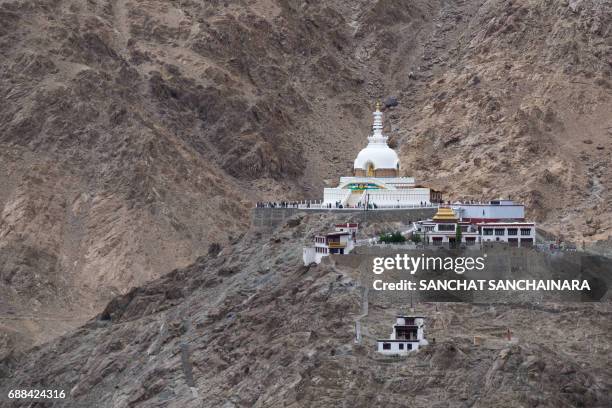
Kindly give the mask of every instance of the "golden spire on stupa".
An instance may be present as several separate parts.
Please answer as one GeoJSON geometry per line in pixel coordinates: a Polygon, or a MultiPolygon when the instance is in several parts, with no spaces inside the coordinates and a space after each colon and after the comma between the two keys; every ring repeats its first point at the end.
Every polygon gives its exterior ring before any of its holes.
{"type": "Polygon", "coordinates": [[[380,101],[377,101],[375,107],[377,112],[380,112],[382,107],[382,105],[380,101]]]}

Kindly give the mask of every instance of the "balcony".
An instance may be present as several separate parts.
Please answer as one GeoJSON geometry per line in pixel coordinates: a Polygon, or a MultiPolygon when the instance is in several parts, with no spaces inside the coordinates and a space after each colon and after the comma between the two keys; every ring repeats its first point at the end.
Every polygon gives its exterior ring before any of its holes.
{"type": "Polygon", "coordinates": [[[345,248],[346,246],[346,244],[345,243],[337,242],[328,242],[328,244],[327,244],[329,248],[345,248]]]}

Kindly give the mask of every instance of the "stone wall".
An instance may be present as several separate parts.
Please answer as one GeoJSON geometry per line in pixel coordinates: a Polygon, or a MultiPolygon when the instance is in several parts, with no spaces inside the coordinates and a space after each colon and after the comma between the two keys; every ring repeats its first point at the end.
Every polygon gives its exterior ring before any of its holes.
{"type": "Polygon", "coordinates": [[[356,222],[361,223],[366,221],[371,223],[400,222],[407,223],[433,217],[437,209],[435,208],[424,208],[390,209],[365,211],[362,209],[309,209],[309,210],[293,208],[253,208],[251,216],[251,223],[252,227],[263,230],[271,230],[285,223],[290,218],[302,214],[322,213],[332,215],[337,222],[356,222]]]}

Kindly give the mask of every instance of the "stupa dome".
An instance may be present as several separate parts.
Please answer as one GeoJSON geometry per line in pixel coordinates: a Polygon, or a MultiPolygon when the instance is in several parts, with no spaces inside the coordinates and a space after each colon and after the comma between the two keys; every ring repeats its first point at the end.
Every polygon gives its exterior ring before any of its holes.
{"type": "Polygon", "coordinates": [[[359,152],[354,162],[354,169],[362,169],[367,171],[370,165],[372,165],[374,169],[393,169],[397,170],[399,166],[399,158],[396,152],[385,144],[376,145],[370,144],[359,152]]]}

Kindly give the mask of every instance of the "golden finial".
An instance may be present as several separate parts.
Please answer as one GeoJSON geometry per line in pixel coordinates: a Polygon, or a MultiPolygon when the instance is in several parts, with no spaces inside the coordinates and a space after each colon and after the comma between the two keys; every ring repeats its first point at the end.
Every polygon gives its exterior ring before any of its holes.
{"type": "Polygon", "coordinates": [[[382,105],[380,101],[377,101],[375,107],[376,107],[376,111],[378,112],[382,111],[381,110],[382,105]]]}

